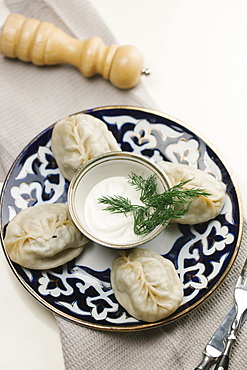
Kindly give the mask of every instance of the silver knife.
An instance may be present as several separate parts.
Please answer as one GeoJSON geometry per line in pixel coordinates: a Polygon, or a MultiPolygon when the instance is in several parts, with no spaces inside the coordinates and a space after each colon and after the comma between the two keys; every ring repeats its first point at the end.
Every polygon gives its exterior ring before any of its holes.
{"type": "MultiPolygon", "coordinates": [[[[216,362],[218,358],[222,353],[224,349],[225,345],[224,341],[226,336],[229,334],[231,327],[233,321],[236,315],[236,306],[233,306],[227,315],[209,341],[203,351],[204,355],[203,360],[194,370],[207,370],[216,362]]],[[[247,311],[243,317],[241,324],[242,326],[247,318],[247,311]]]]}

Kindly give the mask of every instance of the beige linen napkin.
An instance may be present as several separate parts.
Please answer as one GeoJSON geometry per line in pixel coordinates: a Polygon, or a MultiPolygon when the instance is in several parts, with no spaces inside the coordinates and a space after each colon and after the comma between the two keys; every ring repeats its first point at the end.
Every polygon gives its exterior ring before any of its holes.
{"type": "MultiPolygon", "coordinates": [[[[218,326],[233,304],[233,288],[245,258],[247,245],[247,236],[245,235],[235,264],[225,281],[212,297],[203,305],[175,323],[159,328],[142,332],[120,333],[97,331],[83,327],[56,316],[60,330],[66,370],[106,370],[111,369],[128,370],[132,369],[151,370],[161,369],[184,370],[194,369],[202,359],[201,353],[207,341],[218,326]]],[[[1,91],[0,108],[1,131],[0,142],[1,157],[0,162],[0,175],[6,174],[13,161],[26,144],[41,131],[57,120],[65,116],[82,110],[105,105],[134,105],[149,108],[157,108],[141,84],[129,91],[118,90],[100,77],[86,79],[75,68],[68,66],[38,67],[15,60],[8,60],[0,56],[0,87],[1,91]]],[[[94,36],[100,36],[106,44],[117,43],[111,33],[102,21],[90,2],[86,0],[8,0],[7,3],[11,11],[42,20],[50,21],[77,38],[84,39],[94,36]]],[[[239,370],[246,369],[247,347],[247,325],[242,328],[232,355],[230,369],[239,370]]]]}

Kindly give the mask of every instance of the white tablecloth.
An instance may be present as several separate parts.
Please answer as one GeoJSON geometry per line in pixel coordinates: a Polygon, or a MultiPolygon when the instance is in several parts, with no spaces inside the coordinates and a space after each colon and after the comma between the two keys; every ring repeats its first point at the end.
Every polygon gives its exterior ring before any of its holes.
{"type": "MultiPolygon", "coordinates": [[[[245,170],[246,142],[245,128],[247,117],[246,109],[247,93],[247,3],[243,0],[236,2],[225,0],[213,1],[183,0],[156,0],[149,2],[126,0],[118,3],[107,0],[95,0],[91,2],[107,25],[119,44],[132,44],[138,47],[144,54],[146,66],[153,70],[149,77],[142,76],[142,83],[151,98],[150,107],[154,104],[161,111],[180,119],[188,124],[211,142],[217,149],[226,162],[238,184],[243,201],[243,209],[247,210],[247,174],[245,170]]],[[[59,330],[53,315],[38,303],[22,288],[10,269],[1,250],[0,263],[0,289],[1,295],[0,318],[0,369],[34,370],[63,370],[64,366],[59,330]]],[[[202,335],[204,345],[213,332],[211,328],[203,333],[198,332],[198,338],[202,335]]],[[[67,113],[54,111],[46,126],[67,113]]],[[[1,24],[7,13],[1,0],[0,5],[0,18],[1,24]]],[[[218,323],[227,311],[227,307],[219,307],[218,323]]],[[[34,137],[36,128],[31,132],[26,128],[23,135],[34,137]]],[[[20,150],[22,142],[17,144],[13,159],[20,150]]],[[[229,299],[229,309],[233,301],[232,293],[228,291],[229,299]]],[[[6,168],[0,167],[1,178],[6,172],[6,168]]],[[[6,148],[0,148],[0,155],[6,155],[6,148]]],[[[191,360],[191,368],[196,366],[198,362],[191,360]]],[[[202,346],[198,351],[198,361],[201,357],[202,346]]],[[[239,343],[240,349],[243,344],[243,336],[239,343]]],[[[100,105],[95,96],[95,106],[100,105]]],[[[8,109],[12,107],[11,96],[8,109]]],[[[190,336],[187,332],[186,339],[190,341],[190,336]]],[[[235,282],[233,275],[229,283],[235,282]]],[[[243,370],[243,366],[232,369],[243,370]]],[[[1,120],[1,126],[7,124],[1,120]]],[[[13,158],[9,158],[8,166],[13,158]]],[[[118,369],[126,369],[124,365],[118,369]]],[[[134,104],[139,102],[137,97],[134,104]]]]}

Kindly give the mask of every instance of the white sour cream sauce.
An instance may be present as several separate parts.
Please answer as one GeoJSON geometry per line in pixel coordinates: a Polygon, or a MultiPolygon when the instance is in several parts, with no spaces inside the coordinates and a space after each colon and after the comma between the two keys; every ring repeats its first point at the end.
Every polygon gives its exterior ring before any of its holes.
{"type": "Polygon", "coordinates": [[[140,200],[140,192],[136,190],[134,186],[131,186],[125,177],[115,176],[116,177],[111,177],[101,181],[92,188],[85,200],[84,209],[85,220],[88,226],[88,230],[91,234],[105,242],[123,245],[143,239],[145,237],[136,235],[133,230],[133,226],[134,222],[132,213],[130,213],[126,216],[121,213],[113,214],[110,212],[103,209],[108,205],[98,203],[98,199],[103,196],[110,195],[108,196],[119,195],[130,198],[132,204],[142,204],[140,200]]]}

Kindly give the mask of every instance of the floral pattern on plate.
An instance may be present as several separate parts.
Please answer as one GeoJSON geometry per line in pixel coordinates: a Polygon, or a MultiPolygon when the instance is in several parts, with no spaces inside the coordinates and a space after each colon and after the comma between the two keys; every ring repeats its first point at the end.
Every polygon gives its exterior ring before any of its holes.
{"type": "MultiPolygon", "coordinates": [[[[235,186],[227,169],[213,149],[200,137],[182,123],[160,113],[140,108],[128,107],[104,107],[83,112],[92,115],[104,121],[124,151],[132,151],[147,157],[152,161],[166,160],[176,163],[183,163],[209,173],[225,183],[227,187],[227,195],[225,204],[219,216],[206,223],[194,225],[171,224],[154,240],[148,243],[144,247],[154,250],[172,261],[184,286],[184,299],[178,310],[171,316],[159,322],[153,323],[141,322],[131,316],[118,304],[113,293],[110,282],[110,271],[112,261],[118,252],[90,242],[79,257],[65,265],[49,271],[28,270],[14,263],[8,259],[15,273],[22,283],[34,297],[52,311],[76,322],[99,329],[124,331],[146,329],[167,323],[182,316],[201,303],[219,286],[235,259],[242,232],[242,218],[240,202],[235,186]]],[[[5,182],[2,197],[2,235],[7,224],[20,210],[37,204],[63,202],[67,202],[68,181],[63,178],[55,161],[51,149],[51,137],[53,124],[31,142],[22,152],[16,160],[5,182]]]]}

